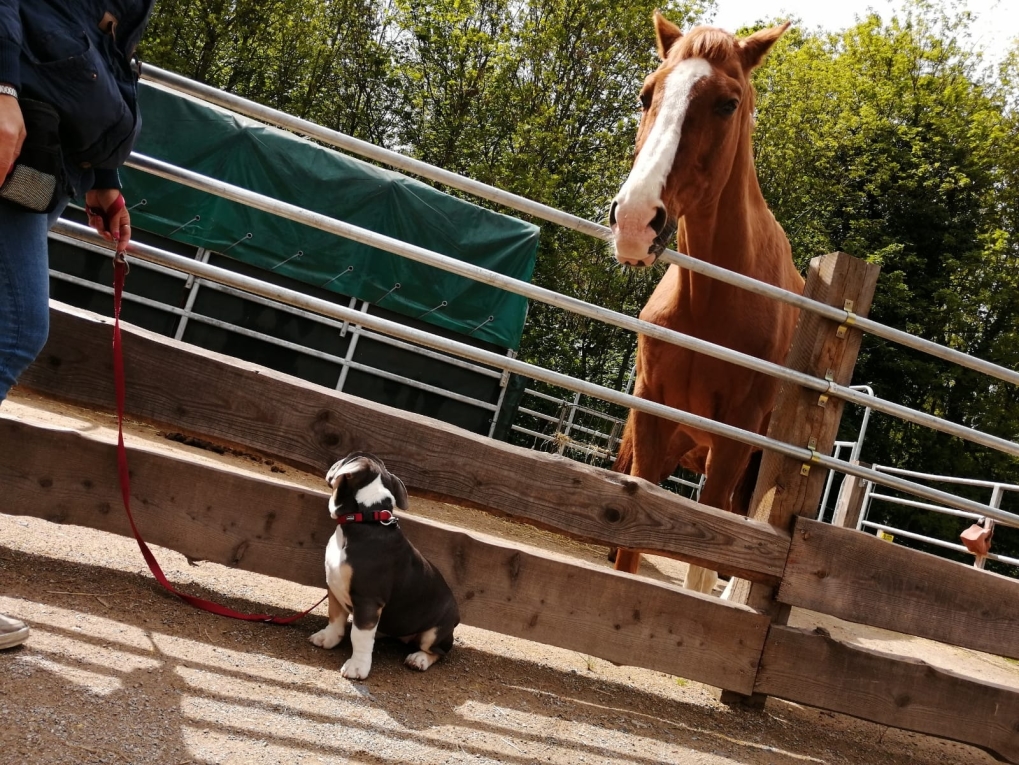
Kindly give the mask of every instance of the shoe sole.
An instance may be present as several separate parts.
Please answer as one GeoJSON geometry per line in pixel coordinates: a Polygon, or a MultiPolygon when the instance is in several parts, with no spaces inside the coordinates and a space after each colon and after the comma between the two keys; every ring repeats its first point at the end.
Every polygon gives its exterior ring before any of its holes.
{"type": "Polygon", "coordinates": [[[14,647],[23,643],[27,640],[30,631],[28,625],[22,628],[13,632],[0,635],[0,650],[14,647]]]}

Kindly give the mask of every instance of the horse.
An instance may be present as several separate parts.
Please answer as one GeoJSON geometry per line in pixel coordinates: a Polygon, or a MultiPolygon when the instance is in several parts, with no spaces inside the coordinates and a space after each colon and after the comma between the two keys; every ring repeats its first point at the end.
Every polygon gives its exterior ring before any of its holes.
{"type": "MultiPolygon", "coordinates": [[[[767,205],[758,182],[751,141],[756,97],[750,75],[790,24],[763,29],[741,39],[718,28],[699,26],[686,33],[655,11],[654,22],[660,66],[646,78],[640,91],[641,114],[631,171],[611,205],[609,217],[616,260],[628,267],[650,267],[676,234],[679,252],[800,294],[805,283],[793,261],[789,240],[767,205]]],[[[641,312],[640,319],[775,363],[784,363],[798,318],[799,309],[718,281],[671,264],[641,312]]],[[[774,378],[639,334],[634,395],[760,434],[765,434],[780,384],[774,378]]],[[[613,469],[660,484],[680,465],[706,476],[700,503],[747,515],[756,472],[750,446],[631,409],[613,469]]],[[[717,580],[716,573],[692,565],[684,586],[709,593],[717,580]]],[[[639,553],[619,549],[615,569],[636,572],[639,553]]]]}

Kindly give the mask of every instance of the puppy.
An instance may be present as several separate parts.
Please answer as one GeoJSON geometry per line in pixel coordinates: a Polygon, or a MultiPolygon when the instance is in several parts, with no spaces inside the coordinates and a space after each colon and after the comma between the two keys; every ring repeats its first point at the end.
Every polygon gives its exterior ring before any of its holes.
{"type": "Polygon", "coordinates": [[[404,510],[408,508],[408,495],[402,480],[388,472],[382,461],[369,453],[355,452],[332,466],[325,477],[333,492],[328,504],[331,517],[337,521],[337,528],[326,548],[325,566],[328,589],[328,626],[308,638],[313,644],[328,649],[335,647],[344,636],[348,615],[352,615],[351,641],[354,653],[341,669],[342,676],[353,679],[366,679],[370,673],[375,633],[396,637],[419,648],[404,660],[409,667],[424,671],[452,648],[454,628],[460,623],[457,602],[441,574],[406,539],[393,512],[394,506],[404,510]]]}

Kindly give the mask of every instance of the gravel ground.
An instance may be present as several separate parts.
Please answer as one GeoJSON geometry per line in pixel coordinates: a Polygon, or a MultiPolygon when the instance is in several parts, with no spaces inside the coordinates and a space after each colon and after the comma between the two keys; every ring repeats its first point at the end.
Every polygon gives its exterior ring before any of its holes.
{"type": "MultiPolygon", "coordinates": [[[[350,651],[349,638],[330,652],[312,646],[306,638],[325,624],[324,605],[291,627],[235,621],[194,610],[163,591],[152,579],[133,541],[88,529],[59,526],[33,518],[0,515],[0,611],[29,621],[33,634],[24,646],[0,652],[0,763],[123,763],[267,765],[271,763],[639,763],[789,765],[805,763],[890,765],[950,763],[988,765],[995,760],[972,747],[896,730],[773,699],[759,713],[732,709],[718,703],[713,688],[653,671],[617,666],[579,654],[461,625],[452,654],[424,674],[402,666],[403,646],[380,640],[369,680],[351,683],[338,670],[350,651]]],[[[323,591],[206,563],[192,566],[177,552],[153,548],[167,575],[181,589],[248,611],[293,612],[316,602],[323,591]]],[[[881,650],[909,655],[983,679],[1019,687],[1019,667],[1000,658],[794,611],[794,625],[823,625],[836,637],[881,650]]],[[[561,551],[603,563],[604,549],[578,544],[507,521],[412,498],[412,511],[561,551]]],[[[684,565],[651,558],[641,573],[670,581],[682,579],[684,565]]],[[[26,398],[4,407],[3,416],[25,416],[26,398]]]]}

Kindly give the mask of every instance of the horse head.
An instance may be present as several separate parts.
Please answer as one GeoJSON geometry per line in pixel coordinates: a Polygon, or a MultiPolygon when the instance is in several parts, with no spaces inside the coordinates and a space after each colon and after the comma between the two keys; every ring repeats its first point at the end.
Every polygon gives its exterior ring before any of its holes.
{"type": "Polygon", "coordinates": [[[749,138],[753,123],[754,93],[750,75],[790,24],[763,29],[741,40],[716,27],[697,27],[684,35],[679,28],[656,11],[654,18],[660,66],[647,77],[640,92],[642,114],[637,133],[634,162],[630,174],[613,201],[609,215],[617,261],[627,265],[648,267],[669,244],[680,219],[688,213],[716,205],[729,179],[741,146],[745,148],[752,166],[749,138]]]}

